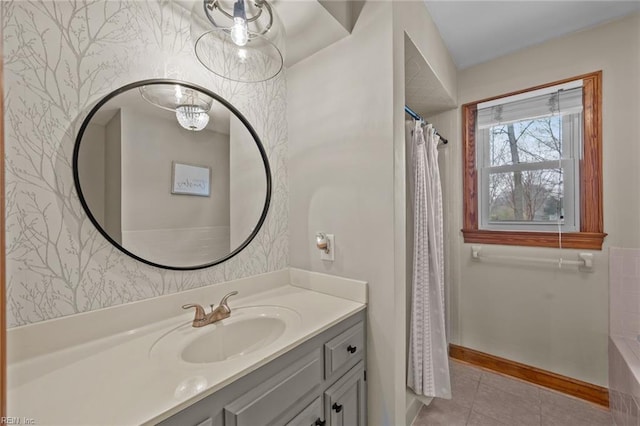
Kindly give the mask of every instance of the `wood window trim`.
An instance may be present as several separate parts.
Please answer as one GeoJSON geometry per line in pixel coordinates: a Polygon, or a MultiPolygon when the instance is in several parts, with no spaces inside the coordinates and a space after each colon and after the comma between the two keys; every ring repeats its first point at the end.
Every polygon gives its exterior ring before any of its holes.
{"type": "Polygon", "coordinates": [[[590,73],[466,104],[462,106],[463,164],[463,227],[462,231],[465,243],[495,244],[539,247],[568,248],[601,250],[604,239],[607,234],[603,232],[602,138],[602,71],[590,73]],[[579,163],[580,179],[580,232],[562,233],[561,237],[555,232],[500,231],[479,229],[478,195],[476,159],[476,143],[475,139],[477,112],[477,105],[484,102],[569,82],[583,79],[583,97],[584,101],[583,114],[583,155],[579,163]]]}

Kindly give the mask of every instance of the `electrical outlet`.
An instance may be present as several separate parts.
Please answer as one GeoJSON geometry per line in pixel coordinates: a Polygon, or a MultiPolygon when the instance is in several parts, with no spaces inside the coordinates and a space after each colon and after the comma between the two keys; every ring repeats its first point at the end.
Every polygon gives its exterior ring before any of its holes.
{"type": "Polygon", "coordinates": [[[328,254],[326,251],[322,250],[320,252],[320,257],[322,260],[333,261],[335,260],[335,245],[334,234],[326,234],[328,245],[327,250],[328,248],[328,254]]]}

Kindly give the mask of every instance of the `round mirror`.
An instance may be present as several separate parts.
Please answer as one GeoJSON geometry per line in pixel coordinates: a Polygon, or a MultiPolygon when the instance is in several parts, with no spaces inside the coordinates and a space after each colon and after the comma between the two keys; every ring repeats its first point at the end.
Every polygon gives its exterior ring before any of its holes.
{"type": "Polygon", "coordinates": [[[145,263],[168,269],[185,270],[205,268],[229,259],[246,247],[255,236],[264,222],[270,202],[271,174],[265,150],[252,126],[231,104],[213,92],[189,83],[170,80],[148,80],[130,84],[114,91],[98,102],[83,122],[75,143],[73,158],[74,181],[81,202],[91,221],[108,240],[123,252],[145,263]]]}

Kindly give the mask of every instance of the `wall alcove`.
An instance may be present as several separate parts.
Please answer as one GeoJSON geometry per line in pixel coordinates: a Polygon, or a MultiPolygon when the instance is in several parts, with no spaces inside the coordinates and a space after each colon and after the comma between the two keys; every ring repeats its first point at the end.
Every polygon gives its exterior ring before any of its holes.
{"type": "MultiPolygon", "coordinates": [[[[404,91],[405,105],[434,126],[440,135],[450,142],[446,145],[440,145],[438,159],[442,185],[444,226],[445,296],[446,333],[450,341],[455,323],[455,292],[452,288],[451,259],[451,238],[446,237],[449,232],[451,219],[454,217],[450,193],[447,189],[453,180],[451,161],[452,155],[457,155],[456,136],[456,103],[409,35],[404,34],[404,91]]],[[[411,314],[411,308],[414,242],[413,180],[412,147],[411,134],[408,130],[405,135],[405,159],[406,243],[405,265],[406,269],[406,347],[408,354],[411,314]]],[[[421,405],[408,389],[407,394],[407,419],[414,418],[421,405]]],[[[404,114],[409,123],[413,121],[409,114],[404,114]]]]}

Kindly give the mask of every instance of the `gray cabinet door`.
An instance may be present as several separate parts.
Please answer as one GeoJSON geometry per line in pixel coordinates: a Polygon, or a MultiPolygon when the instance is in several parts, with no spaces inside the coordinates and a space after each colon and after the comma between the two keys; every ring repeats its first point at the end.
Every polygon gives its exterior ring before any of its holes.
{"type": "Polygon", "coordinates": [[[323,415],[322,398],[318,397],[301,412],[295,417],[284,426],[319,426],[323,424],[323,415]]]}
{"type": "Polygon", "coordinates": [[[319,347],[317,349],[286,369],[280,372],[231,403],[227,404],[224,409],[225,415],[225,426],[243,426],[270,425],[290,407],[294,406],[299,400],[321,384],[322,368],[322,354],[319,347]]]}
{"type": "Polygon", "coordinates": [[[325,391],[325,416],[330,426],[366,426],[366,407],[365,403],[366,395],[366,385],[364,373],[364,363],[361,361],[333,385],[325,391]]]}

